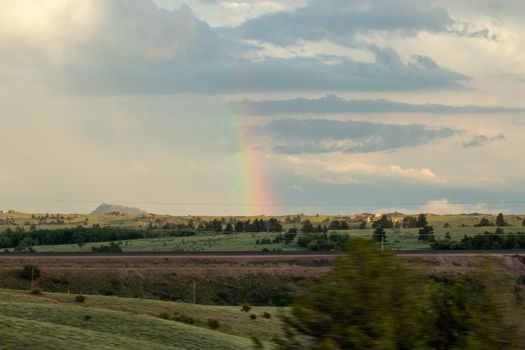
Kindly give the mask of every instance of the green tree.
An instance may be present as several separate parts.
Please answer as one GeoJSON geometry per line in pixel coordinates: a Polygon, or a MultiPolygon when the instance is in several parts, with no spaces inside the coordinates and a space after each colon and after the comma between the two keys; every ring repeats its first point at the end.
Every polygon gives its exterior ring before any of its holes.
{"type": "Polygon", "coordinates": [[[287,245],[291,243],[296,237],[297,236],[297,232],[290,232],[291,230],[290,228],[289,232],[284,234],[283,239],[285,244],[287,245]]]}
{"type": "Polygon", "coordinates": [[[233,225],[229,222],[226,225],[225,230],[224,228],[224,233],[229,234],[229,233],[233,233],[234,229],[233,225]]]}
{"type": "Polygon", "coordinates": [[[377,242],[386,242],[386,233],[383,227],[381,226],[380,226],[376,228],[373,233],[373,240],[377,242]]]}
{"type": "Polygon", "coordinates": [[[301,230],[301,232],[306,233],[310,233],[314,232],[314,227],[312,223],[307,219],[303,224],[301,230]]]}
{"type": "Polygon", "coordinates": [[[340,230],[341,228],[341,222],[337,220],[332,220],[328,226],[328,229],[331,230],[340,230]]]}
{"type": "Polygon", "coordinates": [[[291,308],[291,315],[284,318],[286,339],[281,342],[282,349],[351,349],[355,350],[368,349],[424,349],[424,339],[421,328],[424,318],[420,311],[427,291],[422,278],[412,269],[408,268],[390,252],[381,253],[376,244],[362,239],[351,239],[347,245],[346,254],[335,259],[333,269],[296,299],[291,308]]]}
{"type": "Polygon", "coordinates": [[[501,213],[499,213],[496,218],[496,226],[508,226],[508,224],[505,220],[504,215],[501,213]]]}
{"type": "Polygon", "coordinates": [[[416,228],[418,224],[418,219],[415,217],[411,216],[407,216],[403,218],[403,224],[402,222],[403,228],[416,228]]]}
{"type": "Polygon", "coordinates": [[[274,218],[270,218],[267,223],[267,228],[269,232],[282,232],[283,230],[283,226],[278,219],[274,218]]]}
{"type": "Polygon", "coordinates": [[[434,231],[433,227],[428,225],[424,227],[420,229],[419,228],[418,236],[418,240],[424,241],[431,242],[435,241],[435,237],[433,233],[434,231]]]}
{"type": "Polygon", "coordinates": [[[480,227],[493,226],[493,223],[488,219],[484,217],[483,217],[478,224],[477,224],[474,226],[480,227]]]}
{"type": "Polygon", "coordinates": [[[22,269],[18,272],[18,276],[25,279],[35,279],[35,280],[39,278],[41,274],[41,269],[38,267],[34,265],[24,265],[22,269]]]}
{"type": "Polygon", "coordinates": [[[290,314],[283,318],[285,339],[279,340],[281,349],[312,350],[362,350],[418,349],[461,350],[523,349],[525,341],[521,335],[523,313],[519,296],[520,290],[512,279],[503,277],[492,269],[485,267],[483,272],[474,272],[468,276],[449,276],[429,278],[420,270],[414,269],[388,251],[382,254],[375,243],[361,239],[350,239],[346,247],[345,254],[334,259],[332,270],[315,282],[310,284],[291,306],[290,314]]]}
{"type": "Polygon", "coordinates": [[[244,231],[244,224],[243,222],[239,220],[240,221],[235,222],[235,232],[240,233],[244,231]]]}
{"type": "Polygon", "coordinates": [[[372,226],[374,228],[381,227],[385,229],[393,228],[393,222],[387,215],[383,215],[379,220],[374,222],[372,226]]]}
{"type": "Polygon", "coordinates": [[[429,225],[428,224],[427,218],[425,214],[419,214],[418,219],[417,217],[416,227],[421,228],[423,228],[429,225]]]}

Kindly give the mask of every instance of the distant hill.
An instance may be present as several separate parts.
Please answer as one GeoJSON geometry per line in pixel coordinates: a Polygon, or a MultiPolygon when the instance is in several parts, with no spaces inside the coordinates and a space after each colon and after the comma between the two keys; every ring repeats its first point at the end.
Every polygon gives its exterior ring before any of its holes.
{"type": "Polygon", "coordinates": [[[143,210],[138,208],[130,207],[119,205],[115,205],[104,203],[99,206],[92,212],[91,211],[90,215],[102,215],[112,213],[117,213],[135,215],[146,214],[147,212],[143,210]]]}

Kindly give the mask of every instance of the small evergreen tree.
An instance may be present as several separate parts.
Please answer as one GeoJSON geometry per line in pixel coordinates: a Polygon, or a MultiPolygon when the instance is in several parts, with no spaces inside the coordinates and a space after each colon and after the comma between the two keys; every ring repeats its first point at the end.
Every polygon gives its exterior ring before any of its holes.
{"type": "Polygon", "coordinates": [[[314,232],[314,227],[312,223],[307,219],[303,224],[301,230],[301,232],[306,233],[310,233],[314,232]]]}
{"type": "Polygon", "coordinates": [[[433,233],[434,231],[433,227],[427,225],[419,230],[418,235],[418,240],[429,242],[431,242],[435,241],[435,237],[433,233]]]}
{"type": "Polygon", "coordinates": [[[341,224],[340,221],[336,220],[332,220],[334,221],[331,221],[328,227],[329,230],[339,230],[341,228],[341,224]]]}
{"type": "Polygon", "coordinates": [[[234,228],[233,227],[233,226],[229,221],[226,225],[225,230],[224,228],[224,233],[228,234],[229,233],[233,233],[234,228]]]}
{"type": "Polygon", "coordinates": [[[478,224],[477,224],[474,226],[480,227],[493,226],[493,223],[489,220],[487,218],[483,217],[478,224]]]}
{"type": "Polygon", "coordinates": [[[375,240],[377,242],[386,242],[386,233],[383,227],[381,226],[379,226],[374,230],[373,235],[373,240],[375,240]]]}
{"type": "Polygon", "coordinates": [[[244,231],[244,223],[240,220],[235,223],[235,232],[240,233],[244,231]]]}
{"type": "Polygon", "coordinates": [[[508,224],[505,220],[504,215],[501,213],[499,213],[496,218],[496,226],[500,226],[500,227],[504,226],[508,226],[508,224]]]}
{"type": "Polygon", "coordinates": [[[418,219],[417,217],[416,227],[420,228],[424,228],[429,225],[428,224],[427,218],[425,214],[419,214],[418,219]]]}

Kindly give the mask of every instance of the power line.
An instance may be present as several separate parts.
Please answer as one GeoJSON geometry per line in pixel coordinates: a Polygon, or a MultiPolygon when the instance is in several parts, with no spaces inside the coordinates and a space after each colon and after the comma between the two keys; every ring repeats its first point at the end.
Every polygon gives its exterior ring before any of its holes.
{"type": "MultiPolygon", "coordinates": [[[[122,205],[126,204],[139,205],[177,206],[240,206],[244,207],[248,206],[273,207],[333,207],[337,206],[344,207],[371,206],[420,206],[436,200],[430,200],[423,202],[341,202],[333,202],[329,203],[325,202],[309,203],[252,203],[218,202],[173,202],[151,201],[124,201],[120,200],[116,201],[108,200],[83,200],[71,199],[49,198],[41,198],[0,196],[0,200],[25,201],[53,202],[94,204],[105,203],[117,204],[122,205]]],[[[447,204],[456,205],[480,204],[491,205],[516,204],[525,204],[525,200],[491,200],[489,201],[447,201],[447,204]]]]}

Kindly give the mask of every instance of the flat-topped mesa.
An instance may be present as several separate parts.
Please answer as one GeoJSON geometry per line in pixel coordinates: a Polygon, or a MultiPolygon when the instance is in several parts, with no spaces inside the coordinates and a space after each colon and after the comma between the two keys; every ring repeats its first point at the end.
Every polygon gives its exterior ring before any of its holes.
{"type": "Polygon", "coordinates": [[[130,207],[119,205],[114,205],[106,203],[103,203],[94,210],[90,215],[98,215],[113,214],[117,213],[120,215],[125,214],[130,215],[134,215],[147,214],[147,212],[143,210],[138,208],[130,207]]]}

